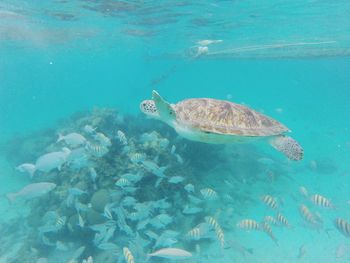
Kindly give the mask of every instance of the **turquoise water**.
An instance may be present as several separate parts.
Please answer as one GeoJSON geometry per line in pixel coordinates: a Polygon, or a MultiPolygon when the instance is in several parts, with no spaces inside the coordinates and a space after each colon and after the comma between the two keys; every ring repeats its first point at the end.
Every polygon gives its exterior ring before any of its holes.
{"type": "MultiPolygon", "coordinates": [[[[350,40],[348,35],[350,6],[347,1],[263,1],[200,1],[55,1],[46,5],[40,1],[1,1],[0,6],[0,157],[1,178],[0,262],[82,262],[91,256],[95,262],[127,262],[122,249],[127,246],[136,262],[146,262],[148,254],[165,247],[181,248],[193,254],[180,262],[348,262],[350,258],[349,234],[334,223],[338,217],[350,223],[348,183],[350,150],[349,128],[350,40]],[[281,122],[292,130],[291,136],[305,149],[303,161],[290,161],[263,141],[246,144],[214,145],[189,141],[180,137],[164,123],[146,118],[138,106],[143,99],[151,99],[154,88],[168,101],[174,103],[187,98],[214,98],[244,104],[281,122]],[[60,170],[36,171],[33,178],[15,169],[21,163],[34,163],[43,154],[60,150],[65,146],[73,150],[80,147],[56,141],[60,132],[65,135],[73,132],[83,135],[89,141],[84,143],[82,160],[67,159],[60,170]],[[18,191],[27,185],[41,182],[56,183],[56,189],[26,201],[20,198],[11,203],[6,198],[7,194],[18,191]],[[148,204],[165,198],[170,207],[154,209],[142,219],[131,219],[139,204],[148,204]],[[276,216],[278,211],[286,217],[291,227],[270,224],[275,240],[262,229],[264,216],[276,216]],[[167,167],[164,177],[157,188],[157,175],[151,172],[142,161],[133,161],[134,153],[140,153],[145,160],[167,167]],[[114,184],[127,173],[142,174],[142,180],[132,183],[135,193],[114,184]],[[111,145],[104,147],[94,134],[84,131],[84,125],[91,125],[111,139],[111,145]],[[95,224],[107,224],[114,230],[108,239],[98,241],[98,231],[92,230],[95,224]],[[223,232],[225,243],[221,245],[216,228],[204,223],[207,216],[214,217],[223,232]],[[260,224],[258,229],[247,231],[236,225],[244,219],[252,219],[260,224]],[[331,208],[319,207],[311,201],[316,193],[332,202],[331,208]],[[208,232],[197,238],[189,238],[187,233],[201,223],[208,232]],[[261,200],[265,194],[277,199],[278,208],[273,210],[261,200]],[[307,205],[315,221],[304,218],[299,210],[301,205],[307,205]],[[155,220],[160,213],[170,217],[169,224],[160,227],[155,220]],[[200,192],[207,187],[214,190],[217,196],[213,201],[200,192]],[[71,200],[69,189],[74,187],[83,190],[84,194],[71,200]],[[96,193],[106,193],[108,201],[96,206],[96,193]],[[167,230],[177,231],[175,238],[163,240],[159,237],[167,230]],[[127,196],[136,198],[136,203],[123,207],[122,200],[127,196]],[[60,229],[42,234],[40,228],[52,224],[60,229]],[[86,145],[100,146],[107,152],[100,155],[86,145]],[[183,212],[187,206],[201,209],[192,215],[183,212]],[[181,176],[185,181],[175,184],[168,181],[175,176],[181,176]],[[197,45],[199,40],[223,40],[205,45],[197,45]],[[117,135],[118,129],[126,135],[126,146],[117,135]],[[96,183],[91,179],[90,170],[93,166],[97,173],[96,183]],[[184,187],[190,183],[194,185],[194,193],[189,193],[184,187]],[[104,210],[105,205],[111,205],[111,219],[104,210]],[[300,186],[308,190],[306,198],[300,192],[300,186]],[[121,224],[121,206],[127,227],[121,224]],[[76,208],[77,203],[87,206],[84,211],[76,208]],[[151,239],[147,231],[153,231],[158,237],[151,239]],[[198,205],[191,199],[190,194],[200,199],[198,205]],[[56,216],[53,223],[48,219],[50,212],[56,216]],[[142,230],[137,223],[148,221],[142,230]]],[[[151,257],[148,262],[171,262],[171,259],[151,257]]]]}

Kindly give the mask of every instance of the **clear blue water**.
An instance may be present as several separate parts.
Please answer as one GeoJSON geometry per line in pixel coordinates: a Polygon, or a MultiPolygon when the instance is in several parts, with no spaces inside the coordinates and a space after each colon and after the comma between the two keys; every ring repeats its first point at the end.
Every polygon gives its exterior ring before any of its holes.
{"type": "MultiPolygon", "coordinates": [[[[86,248],[81,256],[75,257],[78,263],[92,255],[94,262],[124,262],[123,247],[129,247],[137,262],[146,262],[147,254],[167,245],[154,246],[155,241],[138,249],[132,246],[136,233],[146,240],[145,230],[151,230],[160,235],[166,228],[179,232],[176,243],[172,246],[190,251],[195,256],[182,262],[348,262],[350,258],[349,236],[333,224],[337,217],[350,221],[348,198],[350,143],[349,131],[350,41],[348,32],[350,7],[347,1],[220,1],[93,1],[55,1],[49,4],[41,1],[1,1],[0,6],[0,158],[1,194],[0,262],[36,262],[40,257],[52,262],[69,262],[76,249],[82,246],[86,248]],[[305,156],[301,162],[292,162],[263,142],[259,143],[217,146],[193,142],[178,138],[171,129],[157,121],[147,119],[139,110],[139,102],[150,97],[154,88],[172,104],[187,98],[203,97],[221,99],[244,104],[282,122],[292,130],[291,134],[304,148],[305,156]],[[149,226],[137,232],[135,222],[126,219],[134,233],[127,235],[118,227],[108,242],[118,245],[118,254],[97,247],[85,212],[81,215],[86,225],[79,231],[69,231],[67,222],[59,232],[46,234],[55,245],[44,244],[38,230],[47,221],[32,224],[34,212],[44,217],[45,212],[54,211],[69,218],[77,215],[64,209],[69,187],[81,187],[88,192],[82,203],[89,204],[94,193],[102,189],[123,192],[109,181],[110,175],[116,182],[123,173],[143,171],[145,178],[137,184],[138,190],[133,195],[139,203],[168,197],[171,207],[163,210],[172,218],[172,223],[162,229],[149,226]],[[82,131],[83,124],[82,117],[94,119],[93,108],[117,109],[125,122],[110,121],[96,129],[113,140],[106,156],[91,159],[88,165],[76,170],[67,162],[60,171],[40,172],[31,180],[25,173],[16,172],[15,167],[25,162],[34,163],[37,158],[45,153],[59,150],[65,145],[55,143],[58,133],[78,132],[93,141],[92,137],[82,131]],[[276,212],[261,202],[261,196],[268,194],[277,198],[280,212],[284,214],[293,228],[271,226],[278,246],[261,230],[244,231],[235,225],[242,219],[253,219],[260,223],[266,215],[276,216],[276,212]],[[131,166],[130,155],[134,151],[144,153],[147,159],[169,167],[165,173],[168,178],[177,175],[185,177],[185,181],[176,186],[163,181],[158,188],[154,186],[155,177],[141,165],[131,166]],[[10,205],[4,195],[19,190],[26,185],[43,181],[55,182],[58,186],[52,192],[26,202],[19,200],[10,205]],[[185,234],[204,220],[205,216],[214,216],[225,234],[226,247],[222,250],[215,234],[212,230],[210,238],[188,241],[185,234]],[[205,200],[198,206],[204,210],[194,215],[184,215],[181,211],[190,202],[183,187],[188,183],[195,184],[195,196],[203,199],[199,189],[209,187],[217,191],[218,199],[214,201],[205,200]],[[154,130],[170,142],[164,150],[143,145],[139,136],[154,130]],[[323,224],[316,228],[301,216],[299,208],[304,203],[315,216],[320,215],[323,224]],[[315,193],[330,199],[336,208],[317,207],[310,199],[315,193]],[[125,153],[116,135],[116,130],[123,130],[132,149],[125,153]],[[99,184],[93,189],[87,175],[91,165],[99,172],[99,184]],[[198,41],[207,39],[223,41],[207,45],[208,50],[198,57],[198,41]],[[175,145],[184,162],[180,164],[171,153],[171,145],[175,145]],[[303,185],[310,195],[305,199],[298,191],[303,185]],[[57,241],[62,242],[67,248],[57,247],[57,241]]],[[[169,262],[152,257],[148,262],[169,262]]],[[[150,221],[161,210],[157,210],[149,217],[150,221]]]]}

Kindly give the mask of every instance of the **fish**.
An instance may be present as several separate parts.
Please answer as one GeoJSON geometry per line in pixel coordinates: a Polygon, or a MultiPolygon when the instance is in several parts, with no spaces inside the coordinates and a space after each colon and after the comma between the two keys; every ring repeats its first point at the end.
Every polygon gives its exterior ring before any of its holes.
{"type": "Polygon", "coordinates": [[[204,201],[200,199],[195,196],[191,195],[188,195],[188,197],[191,203],[196,204],[194,205],[198,205],[202,203],[204,201]]]}
{"type": "Polygon", "coordinates": [[[145,229],[145,227],[149,224],[150,220],[151,219],[144,219],[146,220],[139,221],[137,224],[136,229],[139,230],[145,229]]]}
{"type": "Polygon", "coordinates": [[[63,227],[65,225],[67,218],[66,216],[64,216],[57,218],[57,219],[55,223],[55,226],[63,227]]]}
{"type": "Polygon", "coordinates": [[[209,232],[210,232],[211,227],[208,223],[204,222],[205,223],[201,223],[187,232],[185,236],[185,239],[189,240],[193,240],[197,241],[203,238],[206,238],[210,236],[209,232]]]}
{"type": "Polygon", "coordinates": [[[228,240],[226,243],[228,248],[231,248],[237,251],[243,256],[245,257],[247,253],[252,254],[253,254],[254,250],[251,248],[247,248],[245,247],[237,241],[235,240],[228,240]]]}
{"type": "Polygon", "coordinates": [[[197,42],[198,45],[205,46],[209,45],[223,42],[223,40],[201,40],[197,42]]]}
{"type": "Polygon", "coordinates": [[[158,237],[154,246],[154,248],[163,247],[170,247],[178,242],[178,241],[176,238],[178,234],[177,232],[173,231],[168,231],[166,230],[158,237]]]}
{"type": "Polygon", "coordinates": [[[92,155],[99,158],[102,157],[109,152],[108,148],[105,146],[98,144],[88,142],[85,147],[88,152],[92,155]]]}
{"type": "Polygon", "coordinates": [[[265,195],[261,197],[261,199],[266,205],[275,210],[276,208],[277,210],[278,205],[277,207],[277,202],[275,198],[270,195],[265,195]]]}
{"type": "Polygon", "coordinates": [[[57,142],[64,141],[65,141],[65,143],[72,147],[76,147],[85,144],[87,140],[86,139],[85,137],[78,133],[73,132],[66,135],[63,135],[59,133],[58,136],[57,142]]]}
{"type": "Polygon", "coordinates": [[[155,201],[152,202],[152,207],[156,209],[167,209],[171,207],[171,204],[165,200],[167,199],[165,198],[163,199],[162,199],[155,201]]]}
{"type": "Polygon", "coordinates": [[[87,257],[89,258],[83,260],[82,263],[93,263],[93,260],[92,256],[87,257]]]}
{"type": "Polygon", "coordinates": [[[169,183],[176,184],[183,182],[185,179],[181,176],[172,176],[174,177],[170,177],[170,179],[168,181],[169,183]]]}
{"type": "Polygon", "coordinates": [[[141,153],[133,153],[129,155],[129,157],[132,163],[137,164],[143,163],[141,162],[144,161],[146,158],[145,154],[141,153]]]}
{"type": "Polygon", "coordinates": [[[335,226],[338,230],[341,233],[346,237],[350,237],[350,224],[344,219],[340,218],[336,218],[334,222],[335,226]]]}
{"type": "Polygon", "coordinates": [[[260,229],[264,232],[278,245],[278,242],[272,231],[272,230],[269,224],[265,222],[262,222],[260,225],[260,229]]]}
{"type": "Polygon", "coordinates": [[[34,164],[26,163],[24,163],[20,165],[15,168],[18,171],[23,173],[27,173],[31,176],[29,177],[32,178],[34,174],[35,170],[36,169],[34,164]]]}
{"type": "Polygon", "coordinates": [[[85,225],[85,223],[81,215],[80,214],[79,212],[78,214],[78,224],[82,229],[85,225]]]}
{"type": "Polygon", "coordinates": [[[74,196],[79,196],[83,194],[86,194],[87,192],[75,187],[70,188],[68,189],[68,193],[74,196]]]}
{"type": "Polygon", "coordinates": [[[284,216],[280,213],[279,212],[276,216],[276,219],[278,223],[282,225],[287,227],[291,227],[291,226],[288,221],[285,217],[286,216],[284,216]]]}
{"type": "Polygon", "coordinates": [[[265,216],[263,221],[270,224],[275,225],[279,224],[278,223],[277,221],[274,217],[267,215],[269,216],[265,216]]]}
{"type": "Polygon", "coordinates": [[[218,196],[217,194],[214,190],[210,188],[204,188],[200,190],[200,192],[205,200],[210,200],[208,201],[215,200],[219,197],[218,196]]]}
{"type": "Polygon", "coordinates": [[[316,205],[321,207],[330,208],[334,208],[334,206],[331,202],[330,200],[323,196],[318,194],[315,194],[310,197],[311,202],[312,202],[316,205]]]}
{"type": "Polygon", "coordinates": [[[307,189],[303,186],[300,186],[299,189],[299,193],[305,198],[309,197],[308,196],[308,192],[307,189]]]}
{"type": "Polygon", "coordinates": [[[184,186],[184,189],[189,193],[194,193],[194,185],[192,184],[188,184],[184,186]]]}
{"type": "Polygon", "coordinates": [[[121,179],[118,179],[116,183],[115,184],[115,185],[120,187],[122,188],[128,186],[132,185],[131,184],[130,181],[124,178],[119,178],[121,179]]]}
{"type": "Polygon", "coordinates": [[[168,146],[169,144],[169,140],[165,138],[160,139],[158,140],[158,144],[160,149],[165,150],[168,146]]]}
{"type": "Polygon", "coordinates": [[[48,172],[52,171],[52,170],[57,168],[60,172],[61,166],[66,162],[69,155],[71,151],[68,148],[64,147],[63,149],[62,147],[62,151],[48,153],[41,156],[37,159],[35,165],[35,170],[33,171],[33,175],[35,171],[48,172]]]}
{"type": "Polygon", "coordinates": [[[173,219],[168,215],[164,213],[162,214],[160,214],[151,219],[150,224],[154,227],[158,229],[163,228],[172,223],[173,219]]]}
{"type": "Polygon", "coordinates": [[[90,167],[89,170],[91,179],[93,183],[96,183],[97,175],[96,170],[92,167],[90,167]]]}
{"type": "Polygon", "coordinates": [[[130,182],[135,183],[139,182],[143,177],[141,172],[136,173],[138,174],[127,173],[122,175],[121,178],[125,178],[126,179],[130,182]]]}
{"type": "Polygon", "coordinates": [[[82,246],[77,249],[75,251],[70,258],[72,258],[69,260],[73,262],[78,260],[85,250],[85,246],[82,246]]]}
{"type": "Polygon", "coordinates": [[[130,248],[124,247],[123,248],[123,254],[126,262],[129,263],[135,263],[134,258],[130,250],[128,249],[130,248]]]}
{"type": "Polygon", "coordinates": [[[297,258],[300,259],[306,254],[306,250],[305,245],[302,245],[299,247],[298,254],[297,258]]]}
{"type": "Polygon", "coordinates": [[[120,130],[118,130],[117,133],[117,137],[119,140],[119,141],[122,145],[126,145],[128,144],[127,139],[124,133],[125,132],[123,132],[120,130]]]}
{"type": "Polygon", "coordinates": [[[64,243],[60,241],[56,241],[56,249],[60,251],[67,251],[68,249],[68,248],[64,243]]]}
{"type": "Polygon", "coordinates": [[[107,243],[102,243],[97,246],[99,249],[104,250],[111,250],[118,251],[119,247],[115,244],[114,243],[106,242],[107,243]]]}
{"type": "Polygon", "coordinates": [[[144,232],[145,234],[146,235],[151,239],[157,240],[158,239],[158,235],[152,231],[150,230],[148,230],[144,232]]]}
{"type": "Polygon", "coordinates": [[[184,162],[183,158],[178,154],[174,154],[175,157],[177,161],[181,164],[185,163],[184,162]]]}
{"type": "Polygon", "coordinates": [[[147,160],[140,162],[142,163],[144,168],[149,172],[161,178],[165,177],[164,171],[169,167],[167,166],[159,167],[156,163],[151,161],[145,161],[147,160]]]}
{"type": "Polygon", "coordinates": [[[206,216],[208,217],[205,217],[205,222],[212,226],[215,231],[218,240],[219,240],[222,249],[223,247],[224,249],[225,241],[224,234],[222,229],[221,227],[216,220],[216,219],[210,216],[206,216]]]}
{"type": "Polygon", "coordinates": [[[102,146],[109,147],[112,145],[111,141],[107,136],[100,132],[99,132],[95,134],[94,139],[99,142],[102,146]]]}
{"type": "Polygon", "coordinates": [[[252,219],[244,219],[237,223],[237,227],[241,229],[248,230],[259,230],[260,228],[260,226],[258,222],[252,219]]]}
{"type": "Polygon", "coordinates": [[[306,205],[302,204],[301,206],[300,204],[299,211],[301,215],[307,222],[312,224],[314,225],[318,225],[318,223],[315,217],[315,216],[309,209],[306,205]]]}
{"type": "Polygon", "coordinates": [[[10,193],[6,195],[11,204],[17,198],[28,200],[42,196],[55,189],[56,185],[56,184],[48,182],[43,182],[39,183],[34,183],[27,185],[17,192],[15,193],[10,193]]]}
{"type": "Polygon", "coordinates": [[[203,211],[203,209],[198,207],[193,207],[185,206],[185,207],[182,211],[183,214],[195,214],[199,213],[203,211]]]}
{"type": "Polygon", "coordinates": [[[91,134],[95,133],[97,128],[95,127],[90,126],[92,125],[86,125],[83,127],[83,131],[89,134],[91,134]]]}
{"type": "Polygon", "coordinates": [[[103,215],[108,219],[113,220],[113,218],[112,214],[110,210],[110,204],[106,204],[104,208],[104,213],[103,215]]]}
{"type": "Polygon", "coordinates": [[[172,145],[170,153],[173,155],[174,153],[175,155],[176,147],[175,145],[172,145]]]}
{"type": "Polygon", "coordinates": [[[185,250],[177,248],[163,248],[147,255],[150,257],[158,257],[175,260],[182,259],[186,259],[192,257],[192,254],[189,252],[185,250]]]}
{"type": "Polygon", "coordinates": [[[122,206],[133,206],[137,201],[134,197],[128,196],[126,196],[122,201],[122,203],[121,201],[122,206]]]}

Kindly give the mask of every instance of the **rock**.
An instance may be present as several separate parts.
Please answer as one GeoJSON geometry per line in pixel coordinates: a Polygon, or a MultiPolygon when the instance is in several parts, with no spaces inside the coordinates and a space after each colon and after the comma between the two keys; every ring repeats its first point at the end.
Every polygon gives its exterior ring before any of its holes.
{"type": "Polygon", "coordinates": [[[97,212],[93,209],[91,209],[86,213],[87,221],[89,225],[100,224],[106,221],[106,217],[105,219],[101,214],[102,213],[97,212]]]}
{"type": "Polygon", "coordinates": [[[104,189],[102,189],[96,192],[95,192],[91,199],[91,204],[93,209],[97,211],[102,213],[104,210],[105,205],[111,201],[110,196],[108,191],[104,189]]]}

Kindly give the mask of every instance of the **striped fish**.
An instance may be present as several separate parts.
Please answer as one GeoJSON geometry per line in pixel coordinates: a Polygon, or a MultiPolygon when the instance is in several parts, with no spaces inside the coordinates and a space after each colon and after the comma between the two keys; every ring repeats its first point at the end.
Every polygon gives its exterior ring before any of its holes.
{"type": "Polygon", "coordinates": [[[218,197],[217,193],[212,189],[210,188],[204,188],[200,190],[200,192],[205,200],[216,200],[218,197]]]}
{"type": "Polygon", "coordinates": [[[202,238],[208,237],[208,233],[210,229],[208,223],[201,223],[194,228],[187,232],[187,233],[185,236],[185,238],[189,240],[193,240],[197,241],[202,238]]]}
{"type": "Polygon", "coordinates": [[[337,218],[334,223],[335,223],[336,228],[345,236],[348,237],[350,237],[350,224],[345,220],[341,218],[337,218]]]}
{"type": "Polygon", "coordinates": [[[276,219],[278,223],[282,225],[287,227],[291,227],[291,226],[285,216],[284,216],[280,213],[279,212],[276,216],[276,219]]]}
{"type": "Polygon", "coordinates": [[[265,216],[263,221],[272,225],[276,225],[278,224],[277,220],[273,217],[269,215],[270,216],[265,216]]]}
{"type": "Polygon", "coordinates": [[[118,179],[116,183],[115,184],[115,185],[120,187],[122,188],[128,186],[130,186],[131,182],[130,184],[130,181],[124,178],[119,178],[121,179],[118,179]]]}
{"type": "Polygon", "coordinates": [[[216,220],[216,219],[210,216],[206,216],[208,217],[205,217],[205,222],[206,222],[214,228],[216,235],[219,241],[222,248],[224,248],[225,242],[224,235],[223,231],[221,227],[216,220]]]}
{"type": "Polygon", "coordinates": [[[318,223],[314,215],[309,209],[306,205],[302,204],[301,206],[300,204],[299,211],[300,213],[303,218],[308,222],[314,225],[318,225],[318,223]]]}
{"type": "Polygon", "coordinates": [[[135,263],[134,258],[130,250],[126,247],[124,247],[123,250],[123,254],[126,262],[129,263],[135,263]]]}
{"type": "Polygon", "coordinates": [[[299,188],[299,192],[303,197],[307,198],[308,197],[308,193],[307,189],[303,186],[300,186],[299,188]]]}
{"type": "Polygon", "coordinates": [[[332,208],[334,207],[332,203],[331,204],[330,200],[323,196],[318,194],[315,194],[310,197],[311,202],[312,202],[316,205],[322,207],[328,208],[332,208]]]}
{"type": "Polygon", "coordinates": [[[132,163],[137,164],[138,164],[145,160],[146,158],[145,154],[141,153],[133,153],[129,155],[129,157],[132,163]]]}
{"type": "Polygon", "coordinates": [[[275,198],[270,195],[265,195],[261,197],[261,199],[266,205],[275,210],[276,208],[277,210],[277,202],[275,198]]]}
{"type": "Polygon", "coordinates": [[[127,139],[124,133],[125,132],[123,132],[120,130],[117,131],[117,136],[119,140],[119,141],[122,145],[126,145],[128,144],[127,139]]]}
{"type": "Polygon", "coordinates": [[[248,230],[259,230],[260,228],[259,223],[256,221],[252,219],[244,219],[237,223],[237,227],[241,229],[248,230]]]}
{"type": "Polygon", "coordinates": [[[269,224],[265,222],[262,222],[260,225],[260,229],[264,232],[278,245],[276,237],[275,237],[269,224]]]}
{"type": "Polygon", "coordinates": [[[93,143],[88,142],[85,147],[88,152],[92,155],[96,157],[101,157],[105,155],[109,151],[108,148],[99,144],[93,143]]]}

